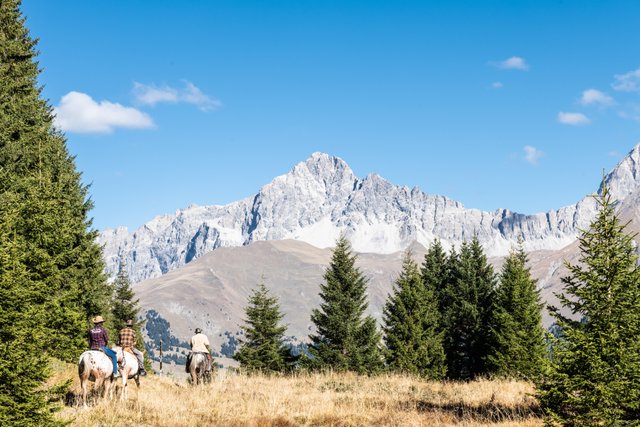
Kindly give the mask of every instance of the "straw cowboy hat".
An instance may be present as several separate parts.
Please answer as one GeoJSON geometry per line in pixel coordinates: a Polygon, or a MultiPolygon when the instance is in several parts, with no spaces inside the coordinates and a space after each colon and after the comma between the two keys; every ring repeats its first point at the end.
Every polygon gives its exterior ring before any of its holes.
{"type": "Polygon", "coordinates": [[[103,323],[104,321],[103,317],[99,315],[95,317],[93,321],[94,324],[103,323]]]}

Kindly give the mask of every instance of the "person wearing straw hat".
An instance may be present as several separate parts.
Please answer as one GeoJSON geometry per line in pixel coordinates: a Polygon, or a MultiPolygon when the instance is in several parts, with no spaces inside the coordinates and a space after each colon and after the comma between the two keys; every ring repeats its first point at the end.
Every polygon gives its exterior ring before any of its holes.
{"type": "Polygon", "coordinates": [[[88,341],[90,349],[104,352],[108,356],[112,359],[113,367],[113,377],[117,379],[120,375],[118,371],[117,356],[115,352],[107,347],[108,341],[108,334],[106,330],[103,326],[104,320],[102,316],[98,315],[93,319],[94,327],[88,331],[88,341]]]}

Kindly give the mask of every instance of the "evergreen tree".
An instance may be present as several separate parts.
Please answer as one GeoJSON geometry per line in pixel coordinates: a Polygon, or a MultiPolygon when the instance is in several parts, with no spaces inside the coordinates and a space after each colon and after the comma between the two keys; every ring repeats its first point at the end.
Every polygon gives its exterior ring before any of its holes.
{"type": "MultiPolygon", "coordinates": [[[[433,292],[437,302],[437,307],[440,314],[444,313],[450,304],[447,294],[447,289],[449,285],[451,277],[450,267],[453,263],[448,258],[440,242],[437,238],[429,248],[425,255],[421,270],[422,279],[425,286],[433,292]]],[[[451,259],[456,259],[455,251],[452,251],[451,259]]],[[[442,316],[440,316],[440,322],[442,322],[442,316]]]]}
{"type": "Polygon", "coordinates": [[[445,302],[443,315],[444,345],[447,362],[447,373],[451,379],[471,379],[490,373],[485,362],[491,350],[491,324],[496,278],[492,267],[488,261],[476,236],[469,242],[463,242],[459,254],[453,252],[449,258],[450,279],[448,285],[442,296],[445,302]]]}
{"type": "Polygon", "coordinates": [[[581,254],[578,264],[567,264],[569,275],[563,278],[564,294],[558,295],[563,306],[571,312],[571,317],[567,317],[554,307],[552,313],[562,331],[562,338],[554,341],[552,367],[548,378],[539,385],[539,399],[551,422],[571,426],[602,425],[637,425],[640,415],[640,271],[637,265],[638,258],[633,237],[626,233],[626,225],[621,225],[609,189],[604,185],[596,198],[599,210],[588,231],[584,232],[579,239],[581,254]]]}
{"type": "Polygon", "coordinates": [[[246,320],[243,327],[245,339],[241,340],[242,345],[233,357],[240,362],[242,368],[249,371],[274,372],[281,372],[291,367],[292,359],[288,348],[282,343],[287,326],[281,326],[280,322],[284,316],[281,312],[277,297],[271,296],[263,280],[248,299],[248,305],[245,309],[246,320]]]}
{"type": "Polygon", "coordinates": [[[384,309],[384,327],[387,365],[393,370],[417,375],[431,379],[440,379],[444,377],[445,369],[444,351],[442,344],[442,335],[439,331],[440,319],[436,298],[432,289],[425,286],[422,280],[417,264],[413,261],[411,252],[407,251],[404,256],[402,271],[395,283],[393,293],[386,302],[384,309]]]}
{"type": "Polygon", "coordinates": [[[37,82],[39,71],[36,60],[35,41],[31,39],[20,11],[20,0],[2,0],[0,7],[0,425],[55,425],[50,413],[56,408],[49,403],[56,391],[42,384],[48,375],[47,367],[48,355],[74,362],[86,344],[86,331],[91,315],[107,312],[111,293],[104,274],[101,248],[95,243],[96,231],[90,230],[91,221],[86,217],[92,205],[87,196],[87,187],[82,185],[72,157],[68,153],[64,137],[53,128],[51,108],[42,98],[37,82]]]}
{"type": "Polygon", "coordinates": [[[40,343],[42,352],[70,361],[75,360],[86,344],[85,334],[89,317],[107,311],[111,291],[103,272],[101,249],[95,242],[96,231],[90,230],[91,222],[86,216],[93,205],[87,196],[87,187],[82,185],[72,157],[68,153],[64,138],[52,125],[51,107],[39,96],[41,91],[37,84],[38,69],[36,61],[35,41],[30,38],[19,9],[20,2],[16,0],[0,1],[0,140],[0,198],[12,201],[12,209],[16,209],[16,221],[13,228],[14,234],[25,242],[24,255],[21,259],[29,280],[24,284],[33,298],[33,302],[43,313],[43,326],[49,330],[40,343]]]}
{"type": "MultiPolygon", "coordinates": [[[[127,320],[131,319],[133,323],[132,329],[136,332],[136,348],[141,351],[144,350],[144,341],[142,331],[144,320],[140,319],[139,312],[139,299],[135,297],[135,293],[131,285],[124,260],[121,260],[117,274],[112,286],[113,288],[113,295],[111,305],[111,316],[110,329],[114,334],[109,336],[113,338],[113,343],[117,341],[119,330],[123,328],[127,320]]],[[[151,370],[151,362],[145,352],[144,361],[145,369],[151,370]]]]}
{"type": "Polygon", "coordinates": [[[511,251],[502,268],[500,275],[500,284],[495,295],[492,326],[493,330],[493,348],[488,358],[489,370],[496,375],[520,378],[533,379],[542,373],[546,360],[545,336],[542,322],[540,296],[535,281],[526,265],[527,261],[527,256],[520,244],[518,251],[511,251]]]}
{"type": "Polygon", "coordinates": [[[52,417],[51,406],[48,402],[55,394],[55,389],[44,388],[42,384],[49,376],[47,355],[41,351],[39,341],[45,339],[47,331],[44,325],[45,317],[38,304],[39,296],[36,292],[29,292],[30,279],[24,261],[27,246],[23,239],[13,230],[18,219],[17,211],[9,199],[1,196],[2,204],[0,211],[0,425],[32,426],[39,425],[62,425],[52,417]]]}
{"type": "Polygon", "coordinates": [[[368,305],[366,298],[367,280],[355,265],[356,256],[352,254],[348,240],[343,236],[338,239],[331,262],[324,275],[325,283],[321,284],[320,296],[322,300],[320,308],[312,311],[311,320],[316,328],[316,334],[310,336],[311,342],[309,350],[313,359],[311,364],[318,369],[331,369],[339,371],[353,371],[361,373],[373,373],[382,369],[383,361],[380,346],[381,337],[377,329],[375,320],[370,316],[363,316],[368,305]]]}
{"type": "Polygon", "coordinates": [[[132,289],[127,271],[125,262],[121,261],[116,277],[113,284],[114,292],[111,311],[115,324],[115,328],[120,328],[128,318],[134,321],[134,328],[137,332],[140,326],[138,321],[139,305],[139,299],[135,298],[135,293],[132,289]]]}

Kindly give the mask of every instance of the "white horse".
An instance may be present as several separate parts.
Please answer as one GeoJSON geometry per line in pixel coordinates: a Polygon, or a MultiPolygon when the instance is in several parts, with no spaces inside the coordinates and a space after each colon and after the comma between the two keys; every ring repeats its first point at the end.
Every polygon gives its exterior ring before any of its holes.
{"type": "Polygon", "coordinates": [[[188,371],[190,375],[192,385],[196,385],[204,383],[211,383],[211,373],[207,353],[196,352],[191,354],[191,359],[188,371]]]}
{"type": "Polygon", "coordinates": [[[87,395],[87,386],[89,381],[95,382],[94,386],[94,390],[100,390],[100,387],[104,386],[103,397],[106,398],[107,394],[111,400],[113,393],[112,387],[113,385],[113,368],[112,359],[107,355],[101,351],[94,350],[90,350],[82,353],[79,359],[78,371],[82,393],[82,402],[84,407],[87,407],[86,401],[87,395]]]}
{"type": "Polygon", "coordinates": [[[134,379],[138,388],[140,387],[139,374],[139,366],[137,357],[133,354],[127,351],[123,351],[122,347],[116,346],[112,349],[116,352],[121,374],[122,382],[122,391],[120,395],[121,400],[126,400],[128,397],[128,390],[127,385],[128,379],[134,379]]]}

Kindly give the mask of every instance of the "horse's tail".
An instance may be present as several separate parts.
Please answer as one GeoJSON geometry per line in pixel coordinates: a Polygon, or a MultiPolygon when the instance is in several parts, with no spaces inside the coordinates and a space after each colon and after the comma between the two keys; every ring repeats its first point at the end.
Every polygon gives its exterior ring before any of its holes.
{"type": "Polygon", "coordinates": [[[84,355],[82,355],[79,362],[78,369],[78,374],[80,378],[82,378],[87,368],[87,366],[84,355]]]}

